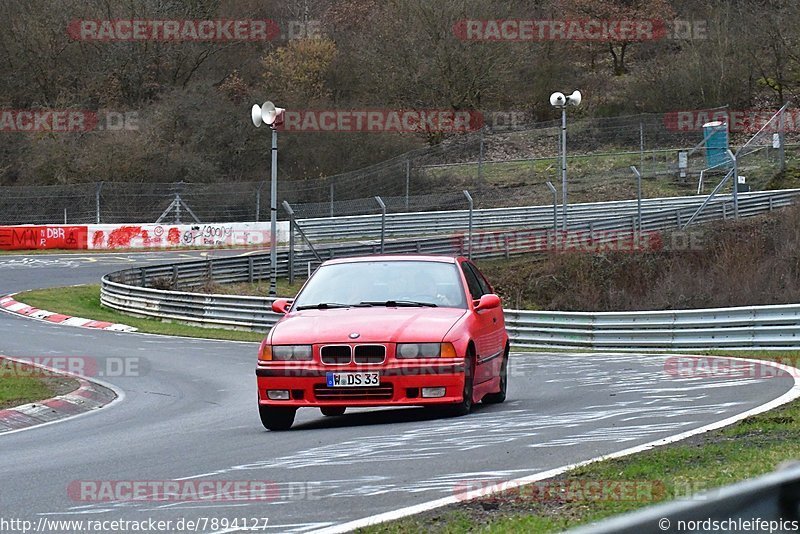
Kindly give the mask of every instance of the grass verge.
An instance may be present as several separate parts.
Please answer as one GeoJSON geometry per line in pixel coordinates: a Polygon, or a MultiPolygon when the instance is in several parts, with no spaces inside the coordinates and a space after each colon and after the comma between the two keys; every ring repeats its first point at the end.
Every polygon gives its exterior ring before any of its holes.
{"type": "Polygon", "coordinates": [[[45,374],[37,368],[12,361],[0,357],[0,409],[4,409],[43,400],[75,390],[79,387],[78,381],[72,378],[62,376],[45,374]]]}
{"type": "MultiPolygon", "coordinates": [[[[358,530],[362,533],[432,533],[450,534],[475,532],[495,534],[517,532],[555,532],[651,505],[664,500],[687,499],[692,494],[726,485],[773,471],[783,462],[800,458],[800,401],[794,401],[776,409],[747,418],[730,427],[694,436],[685,440],[627,457],[593,463],[546,482],[489,497],[453,505],[396,521],[358,530]],[[617,482],[629,482],[628,488],[636,488],[631,499],[609,498],[592,498],[587,490],[589,482],[599,482],[603,488],[617,482]]],[[[742,353],[736,356],[795,364],[800,360],[800,351],[742,353]]]]}
{"type": "Polygon", "coordinates": [[[264,337],[263,333],[199,327],[144,318],[133,317],[100,306],[100,285],[79,286],[34,290],[18,294],[15,299],[37,308],[72,316],[124,324],[138,328],[140,332],[209,339],[213,339],[260,342],[264,337]]]}

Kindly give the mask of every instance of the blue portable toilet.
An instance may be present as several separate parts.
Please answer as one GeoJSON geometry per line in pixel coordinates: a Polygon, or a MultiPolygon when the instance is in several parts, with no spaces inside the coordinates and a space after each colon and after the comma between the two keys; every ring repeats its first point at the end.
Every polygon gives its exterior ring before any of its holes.
{"type": "Polygon", "coordinates": [[[707,167],[721,167],[730,162],[730,159],[727,153],[729,146],[728,126],[726,122],[718,121],[712,121],[703,125],[703,128],[706,150],[707,167]]]}

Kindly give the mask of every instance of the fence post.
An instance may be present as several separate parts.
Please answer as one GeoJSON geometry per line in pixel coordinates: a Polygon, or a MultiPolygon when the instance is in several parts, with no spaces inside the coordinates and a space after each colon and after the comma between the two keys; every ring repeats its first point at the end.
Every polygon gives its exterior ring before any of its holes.
{"type": "Polygon", "coordinates": [[[331,176],[330,183],[330,217],[334,217],[334,207],[335,185],[335,178],[331,176]]]}
{"type": "Polygon", "coordinates": [[[295,215],[293,210],[285,199],[282,204],[289,217],[290,230],[289,237],[289,247],[288,268],[289,272],[288,279],[290,284],[294,284],[294,239],[295,215]]]}
{"type": "Polygon", "coordinates": [[[473,229],[473,210],[474,204],[473,199],[468,191],[464,189],[463,193],[467,200],[469,205],[468,224],[468,248],[467,255],[468,259],[472,259],[472,251],[473,229]]]}
{"type": "Polygon", "coordinates": [[[381,223],[380,246],[380,251],[382,255],[385,250],[385,234],[386,212],[386,206],[380,196],[375,196],[374,198],[380,207],[382,212],[381,217],[381,223]]]}
{"type": "Polygon", "coordinates": [[[778,134],[779,150],[779,157],[780,163],[779,168],[780,172],[785,172],[786,168],[785,151],[784,142],[785,144],[785,123],[784,119],[785,115],[785,106],[781,110],[779,121],[779,130],[778,134]]]}
{"type": "Polygon", "coordinates": [[[629,168],[633,171],[637,178],[637,209],[638,227],[638,231],[639,239],[641,238],[642,230],[642,210],[641,199],[642,201],[641,179],[642,177],[640,172],[634,165],[629,168]]]}
{"type": "Polygon", "coordinates": [[[101,216],[100,212],[101,208],[101,202],[100,198],[102,187],[103,189],[104,182],[101,181],[97,184],[95,196],[96,206],[96,224],[101,224],[101,216]]]}
{"type": "Polygon", "coordinates": [[[557,220],[558,213],[557,208],[557,201],[558,203],[557,194],[558,196],[557,190],[551,182],[547,180],[546,184],[547,186],[553,194],[553,249],[555,250],[557,247],[557,241],[558,243],[557,234],[558,231],[557,220]]]}
{"type": "Polygon", "coordinates": [[[480,147],[479,152],[478,175],[478,185],[482,184],[483,165],[484,151],[484,130],[483,126],[480,130],[480,147]]]}
{"type": "Polygon", "coordinates": [[[262,180],[257,187],[256,196],[255,222],[259,222],[260,214],[261,197],[261,193],[262,189],[266,182],[262,180]]]}
{"type": "Polygon", "coordinates": [[[409,206],[410,184],[410,159],[406,159],[406,171],[405,194],[405,209],[407,213],[409,210],[409,206]]]}
{"type": "Polygon", "coordinates": [[[643,122],[640,118],[639,124],[640,132],[640,167],[644,170],[644,131],[643,122]]]}

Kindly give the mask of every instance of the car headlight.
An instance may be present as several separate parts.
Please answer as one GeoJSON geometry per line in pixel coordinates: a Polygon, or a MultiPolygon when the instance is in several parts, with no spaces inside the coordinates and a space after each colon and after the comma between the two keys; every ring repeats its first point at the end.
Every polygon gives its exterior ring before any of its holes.
{"type": "Polygon", "coordinates": [[[312,349],[311,345],[280,345],[278,346],[271,346],[271,351],[270,358],[264,358],[265,354],[268,350],[262,350],[262,359],[268,359],[274,361],[310,361],[312,358],[312,349]]]}
{"type": "Polygon", "coordinates": [[[455,348],[451,343],[403,343],[397,345],[396,352],[396,357],[401,359],[422,358],[456,357],[455,348]]]}

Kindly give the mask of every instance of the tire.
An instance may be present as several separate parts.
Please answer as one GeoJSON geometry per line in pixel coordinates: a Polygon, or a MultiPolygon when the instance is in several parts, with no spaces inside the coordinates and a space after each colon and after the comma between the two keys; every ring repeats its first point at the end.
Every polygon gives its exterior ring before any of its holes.
{"type": "Polygon", "coordinates": [[[327,416],[340,416],[344,414],[346,410],[346,407],[323,407],[320,408],[322,415],[327,416]]]}
{"type": "Polygon", "coordinates": [[[462,401],[458,403],[444,407],[444,411],[447,416],[456,417],[467,415],[472,411],[473,403],[473,394],[475,363],[474,351],[470,346],[465,361],[465,375],[464,388],[462,394],[462,401]]]}
{"type": "Polygon", "coordinates": [[[509,347],[507,346],[504,353],[500,374],[500,392],[485,395],[481,402],[491,404],[496,404],[503,403],[506,399],[508,376],[508,371],[509,347]]]}
{"type": "Polygon", "coordinates": [[[268,406],[259,405],[259,413],[262,424],[266,429],[273,431],[282,431],[290,429],[294,421],[297,409],[295,408],[268,406]]]}

